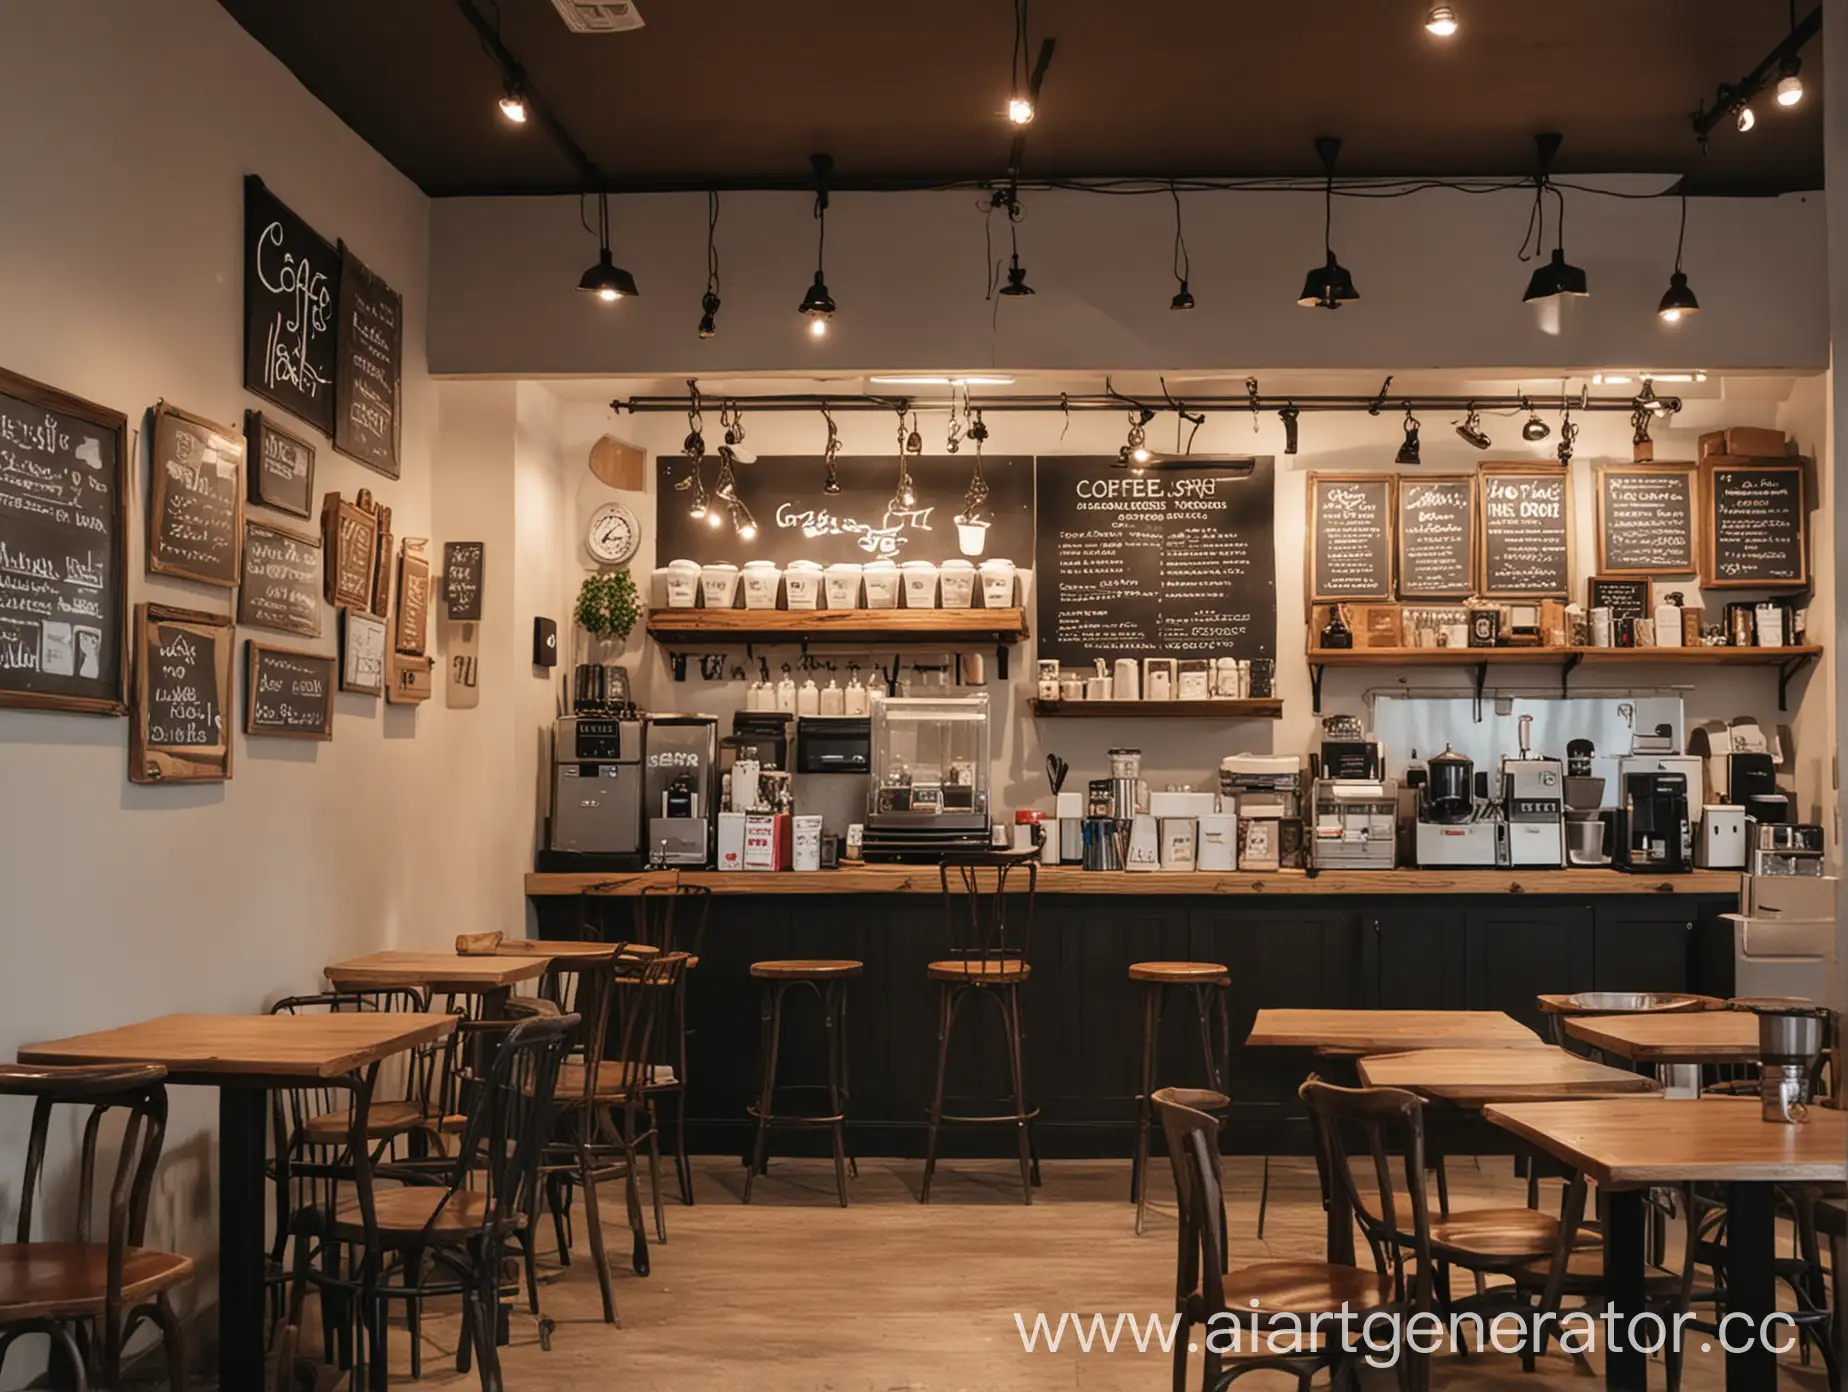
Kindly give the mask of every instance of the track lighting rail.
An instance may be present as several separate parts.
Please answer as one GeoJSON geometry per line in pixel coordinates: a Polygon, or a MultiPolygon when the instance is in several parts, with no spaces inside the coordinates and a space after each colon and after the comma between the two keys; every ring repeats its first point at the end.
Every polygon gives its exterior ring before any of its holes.
{"type": "MultiPolygon", "coordinates": [[[[1436,413],[1455,411],[1526,413],[1530,411],[1619,412],[1629,415],[1636,410],[1637,396],[1549,395],[1526,394],[1487,396],[1393,394],[1383,399],[1377,394],[1190,396],[1184,400],[1153,398],[1145,400],[1113,391],[1094,395],[1028,394],[984,397],[979,404],[983,413],[1090,411],[1122,412],[1126,405],[1156,413],[1169,410],[1240,412],[1266,412],[1292,408],[1299,412],[1354,412],[1377,415],[1383,403],[1395,409],[1436,413]]],[[[731,405],[755,412],[891,412],[934,407],[912,396],[804,393],[726,396],[731,405]]],[[[612,400],[612,410],[634,414],[686,411],[687,396],[644,395],[612,400]]],[[[1666,414],[1681,410],[1680,398],[1664,397],[1659,399],[1666,414]]],[[[947,397],[935,409],[952,408],[947,397]]]]}

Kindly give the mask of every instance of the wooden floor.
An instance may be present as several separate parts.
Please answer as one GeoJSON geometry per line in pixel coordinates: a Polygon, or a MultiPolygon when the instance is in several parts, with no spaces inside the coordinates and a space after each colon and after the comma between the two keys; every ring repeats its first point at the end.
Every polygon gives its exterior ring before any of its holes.
{"type": "MultiPolygon", "coordinates": [[[[875,1160],[862,1164],[847,1211],[834,1204],[831,1166],[811,1161],[774,1162],[747,1209],[738,1200],[743,1175],[735,1162],[698,1161],[696,1207],[667,1206],[669,1244],[654,1250],[651,1278],[630,1275],[620,1199],[606,1202],[605,1228],[615,1251],[620,1330],[601,1323],[595,1278],[581,1244],[570,1269],[549,1268],[541,1301],[559,1324],[550,1353],[540,1351],[533,1320],[517,1314],[503,1365],[507,1392],[618,1388],[625,1392],[690,1392],[727,1388],[782,1392],[1156,1392],[1169,1387],[1169,1359],[1158,1351],[1079,1352],[1068,1337],[1059,1353],[1024,1353],[1014,1315],[1110,1312],[1171,1315],[1175,1223],[1163,1172],[1147,1237],[1135,1238],[1124,1162],[1049,1162],[1033,1206],[1020,1205],[1017,1172],[1002,1164],[961,1163],[941,1168],[930,1207],[916,1203],[917,1163],[875,1160]]],[[[1285,1257],[1319,1258],[1324,1239],[1313,1164],[1306,1160],[1275,1160],[1265,1242],[1254,1239],[1260,1161],[1228,1160],[1234,1265],[1285,1257]]],[[[1528,1377],[1514,1357],[1491,1353],[1441,1360],[1434,1368],[1435,1388],[1591,1392],[1602,1385],[1555,1351],[1528,1377]]],[[[1453,1160],[1450,1175],[1452,1207],[1523,1202],[1505,1159],[1453,1160]]],[[[426,1319],[423,1381],[394,1376],[394,1386],[474,1388],[478,1380],[454,1372],[455,1320],[446,1314],[426,1319]]],[[[1692,1354],[1683,1388],[1703,1392],[1723,1387],[1723,1358],[1692,1354]]],[[[1802,1369],[1791,1356],[1779,1385],[1804,1392],[1825,1386],[1820,1368],[1802,1369]]],[[[1293,1387],[1290,1380],[1257,1373],[1237,1383],[1239,1391],[1293,1387]]],[[[1368,1392],[1397,1386],[1390,1372],[1367,1377],[1368,1392]]],[[[394,1366],[408,1367],[402,1333],[395,1339],[394,1366]]],[[[1651,1388],[1665,1386],[1659,1361],[1651,1369],[1651,1388]]]]}

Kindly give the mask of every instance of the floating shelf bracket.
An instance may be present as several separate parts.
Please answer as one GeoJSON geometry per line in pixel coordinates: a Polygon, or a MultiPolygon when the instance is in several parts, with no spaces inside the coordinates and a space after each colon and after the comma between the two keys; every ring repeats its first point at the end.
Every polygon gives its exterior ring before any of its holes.
{"type": "Polygon", "coordinates": [[[1312,714],[1321,715],[1322,685],[1325,666],[1318,662],[1311,662],[1310,667],[1310,672],[1312,691],[1312,714]]]}
{"type": "Polygon", "coordinates": [[[1476,724],[1483,721],[1482,702],[1489,662],[1485,659],[1478,662],[1475,666],[1473,713],[1476,724]]]}
{"type": "Polygon", "coordinates": [[[1788,686],[1793,677],[1815,659],[1813,654],[1803,654],[1778,664],[1778,708],[1780,712],[1788,711],[1787,698],[1788,686]]]}
{"type": "Polygon", "coordinates": [[[1567,654],[1564,659],[1560,676],[1560,687],[1562,700],[1569,695],[1569,676],[1582,660],[1582,654],[1575,651],[1567,654]]]}

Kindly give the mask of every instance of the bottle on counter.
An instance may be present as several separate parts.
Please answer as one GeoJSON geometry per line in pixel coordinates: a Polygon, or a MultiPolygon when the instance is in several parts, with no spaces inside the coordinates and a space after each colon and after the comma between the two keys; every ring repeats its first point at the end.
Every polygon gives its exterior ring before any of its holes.
{"type": "Polygon", "coordinates": [[[843,713],[850,716],[865,716],[868,712],[868,692],[856,669],[848,686],[843,694],[843,713]]]}
{"type": "Polygon", "coordinates": [[[1340,605],[1333,605],[1330,610],[1329,618],[1318,636],[1319,647],[1332,650],[1344,650],[1353,648],[1353,634],[1344,616],[1340,605]]]}
{"type": "Polygon", "coordinates": [[[835,679],[831,677],[827,686],[819,694],[819,714],[823,716],[837,716],[844,714],[844,694],[838,685],[835,679]]]}
{"type": "Polygon", "coordinates": [[[820,691],[812,677],[803,682],[797,694],[796,712],[800,716],[817,716],[820,712],[820,691]]]}
{"type": "Polygon", "coordinates": [[[1663,596],[1663,601],[1654,607],[1654,642],[1657,647],[1681,646],[1682,640],[1682,615],[1683,593],[1679,591],[1670,591],[1663,596]]]}
{"type": "Polygon", "coordinates": [[[783,668],[783,674],[775,689],[774,709],[783,713],[794,714],[797,709],[797,687],[789,668],[786,664],[783,668]]]}

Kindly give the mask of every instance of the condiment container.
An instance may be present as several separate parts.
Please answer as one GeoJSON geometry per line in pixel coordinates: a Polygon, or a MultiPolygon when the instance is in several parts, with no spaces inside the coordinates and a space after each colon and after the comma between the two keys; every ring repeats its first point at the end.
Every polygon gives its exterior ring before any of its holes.
{"type": "Polygon", "coordinates": [[[1095,659],[1096,673],[1085,681],[1084,697],[1086,700],[1105,701],[1112,699],[1112,679],[1106,670],[1104,658],[1095,659]]]}
{"type": "Polygon", "coordinates": [[[827,608],[832,609],[858,609],[861,603],[862,565],[855,562],[835,562],[825,568],[823,585],[827,608]]]}
{"type": "Polygon", "coordinates": [[[791,610],[813,610],[819,607],[824,573],[820,564],[809,560],[791,561],[784,573],[784,589],[786,606],[791,610]]]}
{"type": "Polygon", "coordinates": [[[746,563],[741,574],[744,607],[748,610],[775,610],[777,606],[782,572],[773,562],[756,560],[746,563]]]}
{"type": "Polygon", "coordinates": [[[686,559],[677,559],[670,562],[664,569],[666,607],[682,609],[695,607],[698,601],[702,571],[699,563],[686,559]]]}
{"type": "Polygon", "coordinates": [[[1038,663],[1038,675],[1036,687],[1036,696],[1042,700],[1060,700],[1060,663],[1055,659],[1041,659],[1038,663]]]}
{"type": "Polygon", "coordinates": [[[1201,816],[1198,820],[1195,867],[1199,871],[1231,871],[1238,869],[1237,852],[1237,817],[1234,813],[1225,812],[1201,816]]]}
{"type": "Polygon", "coordinates": [[[862,569],[865,608],[883,610],[897,608],[900,589],[900,574],[897,566],[889,560],[877,560],[866,564],[862,569]]]}
{"type": "Polygon", "coordinates": [[[823,817],[819,815],[796,815],[792,821],[792,869],[797,872],[819,871],[823,817]]]}
{"type": "Polygon", "coordinates": [[[1600,606],[1592,608],[1590,615],[1592,646],[1603,648],[1612,646],[1613,639],[1612,630],[1612,614],[1609,607],[1600,606]]]}
{"type": "Polygon", "coordinates": [[[1210,698],[1210,681],[1211,663],[1205,659],[1183,659],[1179,664],[1177,698],[1183,700],[1205,700],[1210,698]]]}
{"type": "Polygon", "coordinates": [[[1754,609],[1758,647],[1780,647],[1785,645],[1783,626],[1783,607],[1775,603],[1758,603],[1754,609]]]}
{"type": "Polygon", "coordinates": [[[774,709],[791,715],[797,712],[797,687],[792,677],[786,672],[775,688],[774,709]]]}
{"type": "Polygon", "coordinates": [[[911,609],[937,609],[938,568],[935,563],[919,560],[911,560],[903,563],[901,568],[905,607],[911,609]]]}
{"type": "Polygon", "coordinates": [[[1112,698],[1116,700],[1136,700],[1140,698],[1140,672],[1138,660],[1131,658],[1118,658],[1114,664],[1112,691],[1112,698]]]}
{"type": "Polygon", "coordinates": [[[1081,701],[1086,699],[1088,683],[1086,678],[1082,673],[1061,671],[1059,678],[1059,696],[1062,701],[1081,701]]]}
{"type": "Polygon", "coordinates": [[[856,673],[843,694],[843,713],[850,716],[862,716],[868,714],[868,693],[867,688],[856,673]]]}
{"type": "Polygon", "coordinates": [[[735,608],[739,577],[739,568],[729,563],[715,562],[702,565],[700,572],[703,603],[706,608],[727,609],[735,608]]]}
{"type": "Polygon", "coordinates": [[[1146,700],[1170,700],[1174,698],[1178,663],[1174,659],[1160,658],[1144,659],[1143,695],[1146,700]]]}
{"type": "Polygon", "coordinates": [[[815,716],[820,714],[820,691],[814,679],[811,678],[803,682],[797,693],[797,704],[796,709],[799,716],[815,716]]]}
{"type": "Polygon", "coordinates": [[[1655,606],[1653,617],[1655,645],[1661,647],[1682,646],[1682,617],[1679,592],[1671,592],[1662,602],[1655,606]]]}
{"type": "Polygon", "coordinates": [[[949,559],[939,567],[940,604],[943,609],[967,609],[972,607],[976,580],[976,570],[971,562],[959,559],[949,559]]]}
{"type": "Polygon", "coordinates": [[[1004,558],[988,558],[981,563],[979,569],[984,607],[992,608],[1008,608],[1014,606],[1016,567],[1012,560],[1004,558]]]}
{"type": "Polygon", "coordinates": [[[1189,871],[1194,868],[1196,857],[1196,820],[1190,817],[1169,817],[1159,819],[1160,837],[1160,869],[1164,871],[1189,871]]]}
{"type": "Polygon", "coordinates": [[[844,694],[834,678],[830,678],[828,686],[819,692],[819,714],[823,716],[836,716],[844,713],[844,694]]]}

